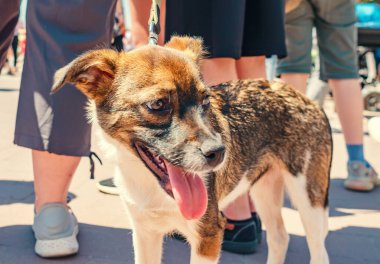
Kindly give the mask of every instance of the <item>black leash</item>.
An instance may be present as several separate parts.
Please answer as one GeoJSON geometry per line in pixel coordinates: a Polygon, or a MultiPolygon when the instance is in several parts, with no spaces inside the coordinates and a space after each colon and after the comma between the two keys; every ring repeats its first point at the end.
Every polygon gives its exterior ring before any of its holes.
{"type": "MultiPolygon", "coordinates": [[[[153,45],[157,45],[158,39],[158,37],[160,33],[160,12],[161,0],[152,0],[152,4],[149,21],[148,23],[149,37],[148,42],[149,40],[149,44],[153,45]]],[[[95,165],[93,157],[95,157],[99,162],[102,166],[102,162],[101,160],[95,152],[90,152],[89,158],[90,160],[90,179],[94,179],[94,175],[95,165]]]]}
{"type": "Polygon", "coordinates": [[[93,156],[98,160],[101,165],[103,165],[101,160],[95,152],[90,152],[89,156],[90,162],[90,179],[94,179],[94,175],[95,165],[94,161],[93,156]]]}
{"type": "Polygon", "coordinates": [[[160,33],[160,14],[161,0],[152,0],[152,4],[149,21],[148,23],[149,37],[149,44],[153,45],[157,45],[158,39],[158,37],[160,33]]]}

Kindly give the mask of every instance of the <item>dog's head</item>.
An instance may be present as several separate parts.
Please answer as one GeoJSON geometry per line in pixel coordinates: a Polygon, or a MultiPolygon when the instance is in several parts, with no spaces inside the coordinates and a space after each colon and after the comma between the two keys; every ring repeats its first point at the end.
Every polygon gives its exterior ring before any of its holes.
{"type": "Polygon", "coordinates": [[[188,219],[198,218],[204,214],[208,199],[204,181],[206,176],[219,167],[224,159],[225,148],[222,142],[221,134],[210,103],[209,89],[202,80],[199,69],[199,61],[202,55],[202,43],[200,39],[185,37],[175,37],[164,47],[148,45],[130,52],[118,53],[112,50],[97,50],[88,52],[56,72],[52,93],[56,92],[66,83],[72,83],[96,104],[97,119],[102,129],[113,138],[117,140],[142,160],[156,178],[164,190],[175,199],[183,215],[188,219]]]}

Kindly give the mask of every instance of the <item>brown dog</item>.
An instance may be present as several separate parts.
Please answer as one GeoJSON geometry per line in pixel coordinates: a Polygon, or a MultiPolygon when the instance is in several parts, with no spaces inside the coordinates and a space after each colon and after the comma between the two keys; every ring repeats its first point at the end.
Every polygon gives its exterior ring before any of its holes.
{"type": "Polygon", "coordinates": [[[93,103],[89,111],[92,121],[100,124],[104,148],[118,164],[116,171],[119,186],[131,220],[136,263],[161,263],[162,239],[165,234],[177,230],[185,235],[191,246],[191,264],[216,263],[219,257],[225,221],[220,212],[227,204],[248,190],[266,227],[269,250],[268,263],[283,263],[285,258],[288,242],[281,215],[284,186],[301,214],[313,263],[329,263],[324,243],[327,232],[329,174],[331,161],[331,135],[328,121],[322,111],[312,102],[286,84],[261,80],[252,80],[229,82],[210,88],[204,84],[198,66],[202,53],[202,40],[186,37],[174,37],[165,47],[146,46],[127,53],[118,53],[112,50],[94,50],[81,56],[57,72],[52,92],[56,92],[66,83],[75,84],[93,103]]]}

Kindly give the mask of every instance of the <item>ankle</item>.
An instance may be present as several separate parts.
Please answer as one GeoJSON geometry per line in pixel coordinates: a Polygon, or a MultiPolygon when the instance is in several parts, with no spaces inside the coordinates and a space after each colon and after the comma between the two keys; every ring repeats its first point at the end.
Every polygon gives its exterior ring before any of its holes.
{"type": "Polygon", "coordinates": [[[36,214],[38,214],[43,206],[48,205],[46,204],[56,203],[60,203],[67,207],[66,200],[63,201],[55,199],[47,200],[42,200],[36,199],[34,205],[34,209],[36,214]]]}
{"type": "Polygon", "coordinates": [[[358,161],[365,162],[364,153],[363,144],[346,144],[347,152],[349,157],[349,161],[358,161]]]}
{"type": "Polygon", "coordinates": [[[243,221],[247,220],[251,218],[251,213],[249,212],[240,212],[236,213],[230,212],[223,212],[224,216],[228,219],[232,221],[243,221]]]}

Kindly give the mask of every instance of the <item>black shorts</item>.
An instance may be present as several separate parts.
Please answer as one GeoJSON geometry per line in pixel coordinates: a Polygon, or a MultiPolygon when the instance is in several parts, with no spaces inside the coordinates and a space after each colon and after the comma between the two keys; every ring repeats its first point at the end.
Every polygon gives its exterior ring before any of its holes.
{"type": "Polygon", "coordinates": [[[210,0],[206,1],[200,0],[167,0],[166,7],[166,19],[165,40],[168,41],[172,35],[182,35],[199,36],[203,38],[205,47],[210,57],[229,57],[237,59],[243,56],[258,56],[263,55],[267,56],[276,55],[280,57],[286,56],[286,51],[284,27],[284,0],[210,0]]]}
{"type": "Polygon", "coordinates": [[[20,146],[62,155],[77,156],[86,156],[90,155],[91,127],[86,118],[85,109],[87,98],[70,84],[56,94],[51,96],[50,92],[53,82],[53,76],[56,70],[62,67],[87,50],[100,46],[105,47],[111,43],[112,31],[116,1],[100,0],[78,0],[74,1],[60,0],[29,0],[26,19],[27,35],[26,55],[23,68],[16,124],[14,143],[20,146]],[[86,18],[82,18],[85,12],[86,18]]]}

